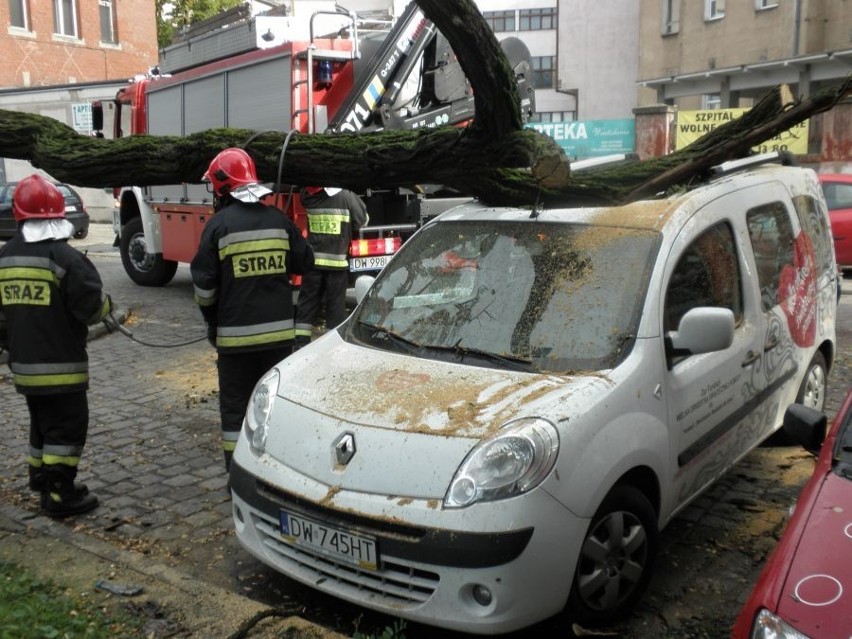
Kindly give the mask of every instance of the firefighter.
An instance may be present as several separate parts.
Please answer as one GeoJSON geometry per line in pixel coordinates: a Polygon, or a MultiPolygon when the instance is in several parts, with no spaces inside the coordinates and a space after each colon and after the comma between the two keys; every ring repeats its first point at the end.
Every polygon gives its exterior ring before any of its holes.
{"type": "Polygon", "coordinates": [[[217,350],[222,446],[226,471],[228,471],[243,419],[254,386],[264,373],[291,353],[294,336],[294,306],[290,275],[307,273],[313,267],[313,252],[294,223],[279,210],[260,201],[271,191],[259,184],[253,159],[241,148],[227,148],[214,158],[201,180],[211,183],[216,213],[205,226],[197,252],[190,265],[196,301],[207,324],[209,339],[217,350]]]}
{"type": "Polygon", "coordinates": [[[63,194],[52,184],[36,173],[21,180],[14,191],[12,209],[19,231],[0,250],[0,334],[9,351],[9,366],[17,391],[25,396],[30,416],[29,487],[41,493],[41,508],[52,517],[64,517],[85,513],[97,507],[99,501],[85,487],[74,483],[87,436],[89,417],[87,397],[88,383],[87,326],[103,321],[112,310],[110,297],[103,293],[101,279],[94,265],[81,253],[67,244],[75,229],[66,218],[63,194]]]}
{"type": "Polygon", "coordinates": [[[310,342],[314,322],[320,308],[324,306],[326,327],[331,328],[341,324],[346,317],[345,298],[348,281],[348,256],[351,239],[369,220],[365,204],[358,196],[347,190],[337,188],[305,187],[301,192],[301,202],[306,212],[308,223],[308,240],[313,249],[315,257],[315,269],[303,277],[299,291],[296,324],[296,348],[300,347],[310,342]]]}

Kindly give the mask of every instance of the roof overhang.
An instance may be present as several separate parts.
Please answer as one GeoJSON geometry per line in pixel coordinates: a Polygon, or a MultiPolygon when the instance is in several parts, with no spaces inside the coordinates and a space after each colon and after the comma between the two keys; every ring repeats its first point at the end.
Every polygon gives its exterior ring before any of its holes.
{"type": "Polygon", "coordinates": [[[745,93],[760,93],[779,84],[797,85],[801,83],[829,82],[846,78],[852,71],[852,48],[843,50],[740,65],[718,69],[711,69],[637,81],[640,86],[656,90],[661,101],[686,96],[719,93],[724,90],[745,93]]]}

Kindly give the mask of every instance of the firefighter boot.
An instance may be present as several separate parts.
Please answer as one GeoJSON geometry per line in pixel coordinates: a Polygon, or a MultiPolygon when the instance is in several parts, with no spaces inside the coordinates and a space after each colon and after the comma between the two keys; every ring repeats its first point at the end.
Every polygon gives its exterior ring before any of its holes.
{"type": "Polygon", "coordinates": [[[99,502],[95,496],[88,493],[82,493],[74,484],[74,478],[76,474],[76,468],[62,465],[44,467],[45,488],[42,492],[41,506],[48,516],[59,518],[82,514],[90,511],[97,507],[99,502]]]}
{"type": "MultiPolygon", "coordinates": [[[[45,475],[43,467],[37,467],[30,465],[28,466],[29,474],[29,487],[31,491],[41,493],[45,492],[44,480],[45,475]]],[[[84,495],[88,493],[88,487],[84,484],[75,484],[74,488],[77,493],[84,495]]]]}

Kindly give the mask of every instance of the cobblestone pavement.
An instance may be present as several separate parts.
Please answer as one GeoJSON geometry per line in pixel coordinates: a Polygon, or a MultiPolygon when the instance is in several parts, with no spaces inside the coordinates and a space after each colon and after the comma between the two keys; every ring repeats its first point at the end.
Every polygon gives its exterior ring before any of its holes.
{"type": "MultiPolygon", "coordinates": [[[[92,385],[89,395],[91,418],[90,432],[79,476],[101,500],[101,506],[90,514],[63,522],[66,527],[181,569],[193,576],[270,604],[285,600],[305,607],[305,617],[343,632],[354,630],[353,621],[363,615],[362,633],[393,621],[318,595],[265,569],[240,549],[232,531],[231,510],[218,440],[218,408],[214,352],[205,340],[175,348],[151,348],[115,333],[94,338],[89,345],[92,385]]],[[[690,506],[663,532],[660,563],[649,592],[635,616],[612,632],[628,637],[725,637],[761,566],[783,529],[787,512],[813,468],[812,458],[797,447],[768,444],[750,454],[709,491],[690,506]]],[[[162,288],[142,288],[132,284],[123,272],[117,250],[111,247],[111,228],[94,224],[89,239],[75,244],[90,255],[118,306],[131,312],[125,325],[137,339],[154,344],[174,344],[204,337],[204,327],[194,302],[188,268],[183,264],[171,284],[162,288]]],[[[24,399],[16,394],[4,367],[0,365],[0,420],[7,428],[0,445],[0,504],[16,507],[27,518],[39,517],[37,498],[26,490],[27,412],[24,399]]],[[[847,320],[839,338],[840,350],[830,381],[828,412],[833,417],[851,380],[852,331],[847,320]]],[[[572,636],[556,619],[537,628],[538,636],[572,636]]],[[[841,307],[844,318],[852,317],[852,281],[846,279],[841,307]]],[[[407,637],[455,636],[409,625],[407,637]]]]}

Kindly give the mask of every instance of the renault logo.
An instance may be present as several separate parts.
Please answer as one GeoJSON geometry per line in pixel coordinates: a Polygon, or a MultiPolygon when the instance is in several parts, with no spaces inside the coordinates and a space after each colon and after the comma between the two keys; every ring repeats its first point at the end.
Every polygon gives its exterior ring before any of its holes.
{"type": "Polygon", "coordinates": [[[347,465],[353,457],[356,451],[355,439],[352,433],[347,432],[338,436],[333,445],[336,463],[339,465],[347,465]]]}

